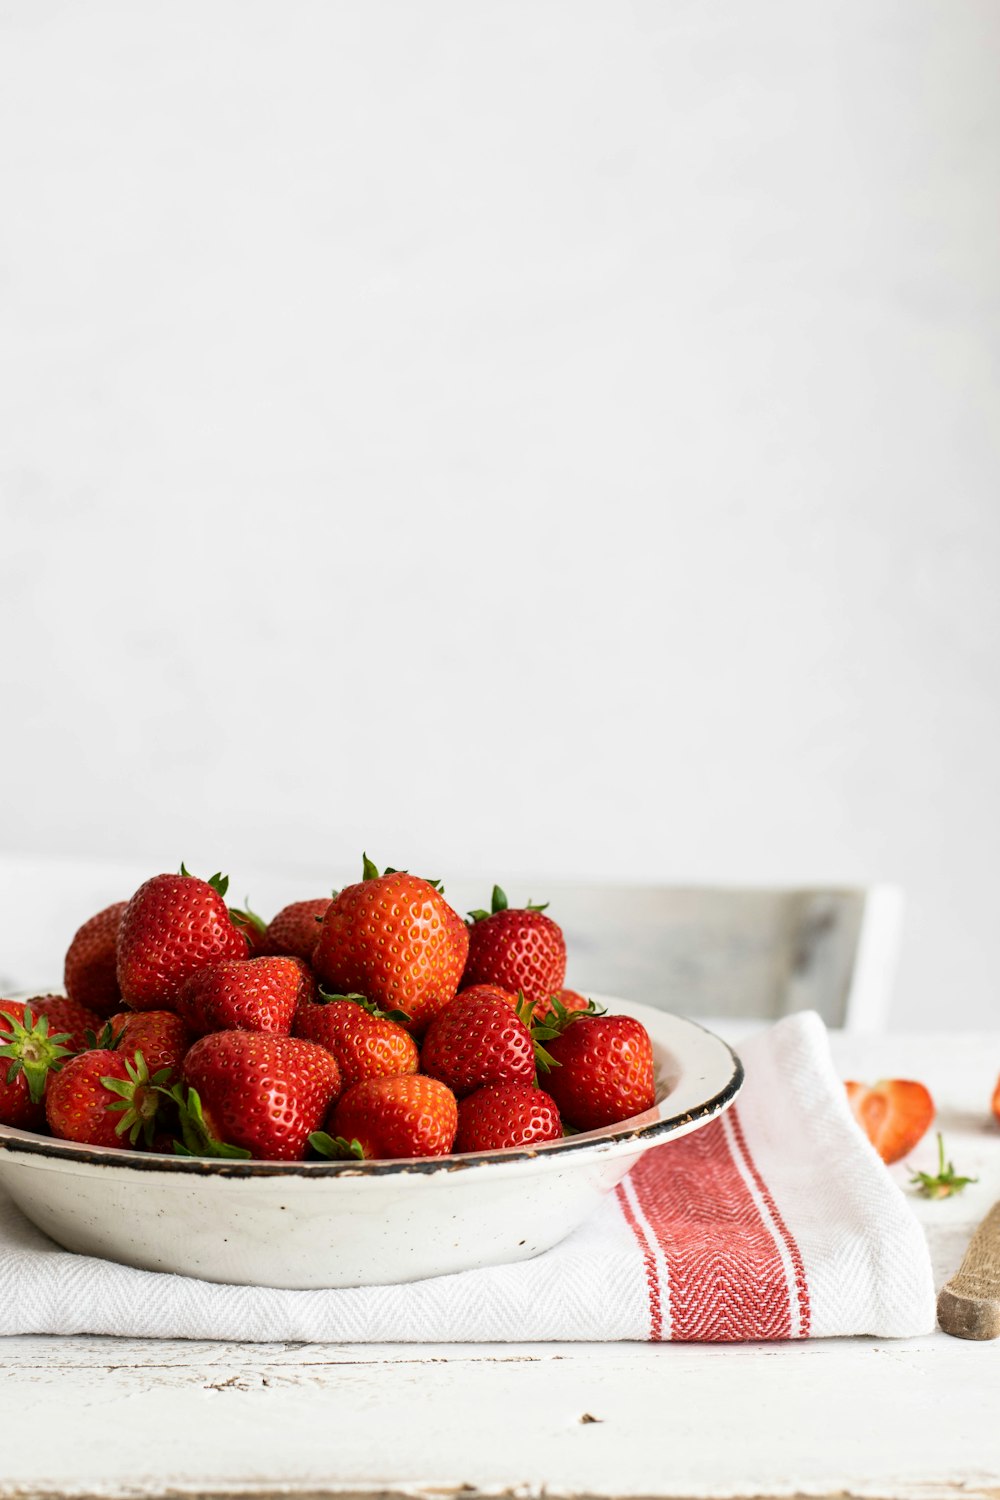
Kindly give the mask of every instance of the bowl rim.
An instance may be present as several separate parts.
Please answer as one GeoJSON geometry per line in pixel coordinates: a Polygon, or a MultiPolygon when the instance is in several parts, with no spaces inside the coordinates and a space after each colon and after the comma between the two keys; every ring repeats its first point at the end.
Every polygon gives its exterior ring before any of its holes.
{"type": "MultiPolygon", "coordinates": [[[[543,1160],[563,1161],[570,1153],[619,1151],[637,1146],[643,1149],[682,1129],[721,1113],[736,1100],[745,1078],[742,1062],[734,1049],[715,1032],[688,1017],[632,1002],[615,1000],[620,1004],[672,1019],[703,1033],[728,1054],[731,1066],[728,1081],[707,1099],[679,1113],[648,1119],[649,1110],[611,1126],[521,1148],[507,1148],[486,1152],[451,1153],[443,1156],[362,1161],[356,1159],[340,1161],[316,1160],[283,1162],[249,1159],[203,1158],[99,1146],[93,1147],[0,1124],[0,1153],[11,1156],[40,1156],[54,1165],[58,1162],[230,1179],[291,1178],[369,1178],[429,1176],[543,1160]]],[[[652,1107],[661,1111],[667,1099],[652,1107]]]]}

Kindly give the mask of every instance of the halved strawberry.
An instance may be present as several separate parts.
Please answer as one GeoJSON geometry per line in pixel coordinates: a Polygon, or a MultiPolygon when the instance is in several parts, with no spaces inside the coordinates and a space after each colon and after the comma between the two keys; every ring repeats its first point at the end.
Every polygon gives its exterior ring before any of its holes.
{"type": "Polygon", "coordinates": [[[66,954],[64,966],[64,985],[68,997],[101,1016],[108,1016],[120,1007],[121,995],[116,969],[116,947],[119,928],[127,903],[123,901],[110,906],[93,916],[78,929],[66,954]]]}
{"type": "Polygon", "coordinates": [[[895,1162],[912,1150],[929,1128],[934,1118],[935,1108],[931,1095],[922,1083],[911,1080],[891,1079],[870,1086],[848,1080],[845,1085],[852,1111],[870,1141],[886,1163],[895,1162]]]}
{"type": "Polygon", "coordinates": [[[455,1152],[472,1152],[514,1148],[560,1139],[563,1133],[558,1107],[551,1096],[533,1085],[516,1079],[487,1084],[458,1102],[458,1127],[454,1146],[455,1152]]]}
{"type": "Polygon", "coordinates": [[[451,1090],[438,1080],[417,1074],[364,1080],[348,1090],[334,1108],[323,1131],[313,1133],[309,1142],[320,1155],[335,1157],[354,1156],[373,1159],[441,1156],[451,1153],[457,1126],[457,1103],[451,1090]]]}

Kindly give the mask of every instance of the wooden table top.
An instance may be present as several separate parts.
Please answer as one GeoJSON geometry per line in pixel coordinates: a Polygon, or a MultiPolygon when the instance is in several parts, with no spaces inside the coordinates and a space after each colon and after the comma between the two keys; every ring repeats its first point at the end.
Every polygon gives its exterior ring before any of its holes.
{"type": "MultiPolygon", "coordinates": [[[[765,1345],[260,1345],[21,1336],[2,1340],[2,1443],[0,1496],[70,1497],[408,1495],[747,1497],[806,1495],[1000,1500],[1000,1342],[973,1344],[936,1334],[913,1340],[852,1339],[765,1345]]],[[[912,1076],[925,1081],[939,1103],[939,1125],[959,1169],[980,1178],[961,1198],[938,1203],[912,1200],[927,1231],[939,1284],[955,1269],[973,1226],[1000,1195],[1000,1130],[991,1124],[987,1105],[1000,1065],[1000,1031],[989,1036],[832,1036],[835,1056],[844,1077],[912,1076]]],[[[912,1165],[930,1166],[935,1144],[929,1137],[914,1154],[912,1165]]]]}

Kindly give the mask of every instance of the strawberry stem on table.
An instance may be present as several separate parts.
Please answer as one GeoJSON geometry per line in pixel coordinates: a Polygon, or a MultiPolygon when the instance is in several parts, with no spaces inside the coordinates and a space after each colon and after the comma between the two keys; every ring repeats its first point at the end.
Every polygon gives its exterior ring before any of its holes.
{"type": "Polygon", "coordinates": [[[959,1194],[967,1185],[976,1183],[979,1179],[956,1174],[953,1162],[945,1162],[945,1149],[941,1132],[937,1132],[938,1152],[938,1173],[913,1172],[909,1180],[922,1196],[932,1199],[940,1199],[959,1194]]]}
{"type": "Polygon", "coordinates": [[[46,1075],[51,1070],[58,1070],[65,1058],[71,1055],[71,1049],[64,1044],[71,1040],[69,1033],[63,1032],[48,1035],[49,1019],[43,1015],[36,1019],[30,1007],[26,1005],[21,1019],[8,1012],[0,1012],[0,1016],[6,1023],[10,1039],[0,1046],[0,1056],[11,1060],[7,1070],[6,1082],[11,1085],[23,1070],[32,1103],[40,1103],[44,1093],[46,1075]]]}

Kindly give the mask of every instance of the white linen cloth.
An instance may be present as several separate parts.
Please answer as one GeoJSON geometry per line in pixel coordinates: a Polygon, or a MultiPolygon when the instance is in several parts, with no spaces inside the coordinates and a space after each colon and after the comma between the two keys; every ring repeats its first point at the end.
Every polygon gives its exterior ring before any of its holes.
{"type": "Polygon", "coordinates": [[[790,1016],[743,1044],[746,1084],[734,1108],[690,1136],[647,1152],[630,1176],[570,1238],[534,1260],[402,1285],[317,1291],[290,1291],[217,1284],[136,1269],[64,1251],[31,1225],[5,1195],[0,1195],[0,1333],[92,1334],[187,1339],[412,1342],[695,1339],[727,1340],[867,1334],[897,1338],[928,1332],[935,1322],[934,1292],[925,1237],[901,1192],[852,1118],[817,1015],[790,1016]]]}

